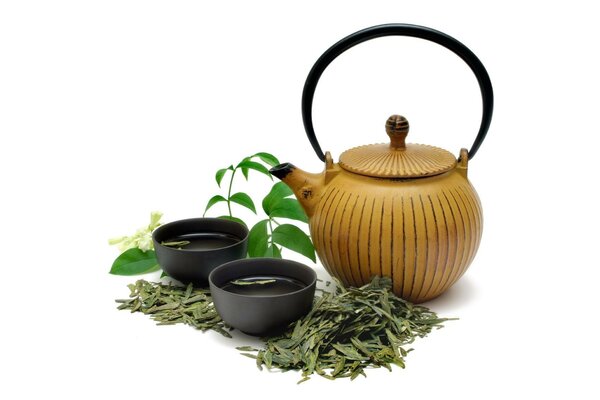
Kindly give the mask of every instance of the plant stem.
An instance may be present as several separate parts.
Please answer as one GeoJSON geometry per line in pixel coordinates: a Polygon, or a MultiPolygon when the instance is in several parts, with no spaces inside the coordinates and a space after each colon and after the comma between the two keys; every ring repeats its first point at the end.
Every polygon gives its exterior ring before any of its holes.
{"type": "Polygon", "coordinates": [[[272,223],[273,219],[270,217],[269,216],[268,223],[270,232],[269,239],[270,237],[270,242],[271,246],[274,246],[274,243],[272,238],[273,232],[273,228],[272,223]]]}
{"type": "Polygon", "coordinates": [[[233,217],[231,209],[231,201],[230,201],[232,186],[234,177],[237,170],[237,168],[234,168],[232,172],[229,184],[227,199],[227,204],[230,218],[231,217],[233,217]]]}

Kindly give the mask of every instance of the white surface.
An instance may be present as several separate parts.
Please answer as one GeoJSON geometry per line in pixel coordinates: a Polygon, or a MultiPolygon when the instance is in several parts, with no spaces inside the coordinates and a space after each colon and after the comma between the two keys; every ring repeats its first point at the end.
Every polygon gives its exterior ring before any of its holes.
{"type": "MultiPolygon", "coordinates": [[[[281,2],[170,2],[116,1],[1,2],[0,9],[0,237],[2,262],[0,354],[0,398],[194,398],[244,395],[247,399],[284,394],[289,398],[371,398],[392,396],[406,398],[598,398],[598,259],[598,107],[599,77],[597,14],[588,2],[405,2],[281,2]],[[409,22],[434,27],[459,39],[477,54],[490,72],[497,103],[490,133],[471,165],[470,176],[479,193],[485,210],[485,232],[478,255],[465,277],[446,294],[428,305],[442,315],[461,318],[413,345],[405,370],[371,370],[367,379],[331,382],[317,377],[297,387],[298,374],[261,372],[233,348],[251,339],[227,340],[214,333],[202,334],[186,326],[156,327],[148,317],[116,311],[113,299],[128,295],[125,285],[136,278],[113,277],[106,273],[118,251],[107,246],[107,238],[131,233],[146,223],[150,210],[163,210],[166,221],[200,215],[208,198],[216,192],[214,171],[256,151],[268,151],[309,171],[323,168],[304,137],[300,112],[300,93],[311,65],[331,44],[358,29],[385,22],[409,22]]],[[[385,141],[383,123],[391,113],[403,113],[411,123],[410,141],[439,145],[454,152],[471,144],[479,123],[480,100],[475,80],[459,59],[438,46],[415,39],[387,38],[366,43],[341,56],[324,74],[315,98],[315,127],[323,146],[337,157],[342,150],[358,144],[385,141]]],[[[253,191],[269,186],[263,178],[253,176],[253,191]]]]}

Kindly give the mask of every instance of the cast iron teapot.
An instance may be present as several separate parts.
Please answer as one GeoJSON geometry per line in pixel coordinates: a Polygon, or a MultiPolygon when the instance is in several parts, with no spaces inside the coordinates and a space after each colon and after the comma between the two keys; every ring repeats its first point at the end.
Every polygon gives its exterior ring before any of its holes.
{"type": "Polygon", "coordinates": [[[346,285],[359,286],[368,283],[373,275],[391,276],[394,294],[416,303],[433,299],[445,291],[463,275],[476,254],[482,234],[482,209],[477,193],[467,178],[468,164],[474,157],[489,128],[493,109],[493,90],[488,74],[481,62],[467,47],[448,35],[426,27],[403,24],[387,24],[364,29],[341,40],[326,51],[317,61],[307,77],[302,98],[302,110],[305,129],[312,146],[325,165],[324,171],[318,174],[308,173],[288,163],[271,168],[271,173],[290,186],[309,217],[310,233],[318,255],[327,271],[346,285]],[[334,163],[329,152],[323,153],[315,135],[312,122],[312,103],[317,82],[325,69],[337,56],[355,45],[374,38],[391,35],[410,36],[435,42],[451,50],[467,63],[477,77],[483,99],[483,115],[479,132],[470,150],[461,149],[458,158],[446,150],[428,145],[405,143],[410,123],[403,117],[395,114],[386,121],[385,128],[390,140],[389,144],[372,144],[349,149],[341,154],[338,163],[334,163]]]}

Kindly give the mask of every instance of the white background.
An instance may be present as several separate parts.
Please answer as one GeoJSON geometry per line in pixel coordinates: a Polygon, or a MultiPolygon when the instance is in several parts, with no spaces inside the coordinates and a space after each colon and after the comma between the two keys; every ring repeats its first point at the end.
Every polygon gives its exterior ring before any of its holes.
{"type": "MultiPolygon", "coordinates": [[[[598,284],[600,277],[598,257],[598,95],[600,91],[597,13],[587,1],[558,2],[376,1],[283,2],[249,1],[103,1],[4,1],[0,3],[0,233],[1,250],[0,397],[4,399],[43,398],[198,398],[242,395],[246,398],[396,397],[409,398],[598,398],[598,284]],[[486,65],[495,89],[496,108],[489,135],[470,167],[470,178],[480,194],[485,214],[485,230],[479,253],[467,274],[447,294],[427,304],[442,315],[461,318],[415,343],[404,370],[368,370],[368,378],[331,382],[317,377],[296,387],[300,374],[261,372],[233,347],[253,341],[241,335],[231,341],[211,332],[203,334],[185,326],[158,327],[145,316],[116,311],[113,299],[128,295],[126,284],[136,279],[107,274],[117,250],[107,245],[107,238],[127,234],[146,224],[151,210],[162,210],[166,221],[201,215],[207,199],[218,191],[213,172],[254,152],[267,151],[314,173],[323,169],[303,133],[299,101],[306,74],[321,53],[342,37],[368,26],[390,22],[422,24],[446,32],[470,47],[486,65]]],[[[386,141],[382,124],[390,114],[401,113],[411,121],[410,141],[438,145],[455,153],[472,143],[480,120],[480,99],[476,82],[469,69],[454,54],[434,44],[410,38],[380,38],[346,52],[324,73],[314,99],[315,128],[323,147],[337,158],[342,150],[361,144],[386,141]]],[[[240,181],[238,188],[264,194],[270,181],[255,174],[249,187],[240,181]]]]}

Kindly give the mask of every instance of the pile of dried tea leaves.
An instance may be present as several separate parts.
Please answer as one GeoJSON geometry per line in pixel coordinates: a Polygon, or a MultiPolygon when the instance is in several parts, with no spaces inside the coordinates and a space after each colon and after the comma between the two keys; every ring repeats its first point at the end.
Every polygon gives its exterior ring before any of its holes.
{"type": "MultiPolygon", "coordinates": [[[[412,343],[418,337],[424,337],[434,328],[441,328],[443,322],[451,319],[440,318],[426,307],[414,305],[395,296],[391,290],[392,284],[389,278],[375,277],[370,283],[359,288],[344,288],[338,281],[335,293],[323,291],[322,296],[316,296],[312,309],[307,315],[290,325],[284,333],[274,337],[262,338],[266,345],[262,349],[249,346],[238,347],[242,354],[255,359],[260,370],[264,364],[268,369],[274,368],[282,371],[301,370],[303,377],[299,383],[307,380],[315,373],[329,379],[348,377],[354,379],[360,375],[366,376],[364,369],[384,367],[391,371],[392,364],[404,368],[404,358],[411,349],[406,349],[402,346],[412,343]]],[[[203,331],[214,330],[229,338],[231,328],[224,323],[215,309],[208,289],[168,285],[139,280],[134,284],[127,285],[131,291],[129,299],[117,300],[120,309],[147,314],[160,325],[187,324],[203,331]]]]}
{"type": "Polygon", "coordinates": [[[116,300],[120,305],[117,309],[143,313],[151,316],[160,325],[170,325],[178,323],[188,324],[203,331],[210,330],[216,331],[227,337],[231,337],[228,331],[229,327],[224,323],[214,307],[209,289],[195,288],[190,284],[186,287],[177,286],[148,282],[144,280],[139,280],[134,284],[127,285],[131,292],[129,299],[116,300]]]}
{"type": "Polygon", "coordinates": [[[447,318],[438,318],[436,314],[425,307],[414,305],[395,296],[391,291],[391,279],[376,277],[370,283],[359,288],[344,288],[338,283],[336,293],[323,292],[322,296],[316,298],[312,310],[304,317],[291,325],[286,332],[277,337],[265,338],[266,344],[264,350],[246,346],[237,349],[251,353],[241,353],[255,359],[258,367],[276,368],[283,371],[292,370],[301,370],[303,377],[298,383],[308,380],[312,374],[316,373],[328,379],[347,377],[353,379],[360,375],[366,376],[364,370],[368,367],[384,367],[391,371],[391,364],[404,368],[404,358],[409,350],[405,350],[402,346],[413,342],[416,337],[425,337],[434,327],[439,329],[447,318]]]}

